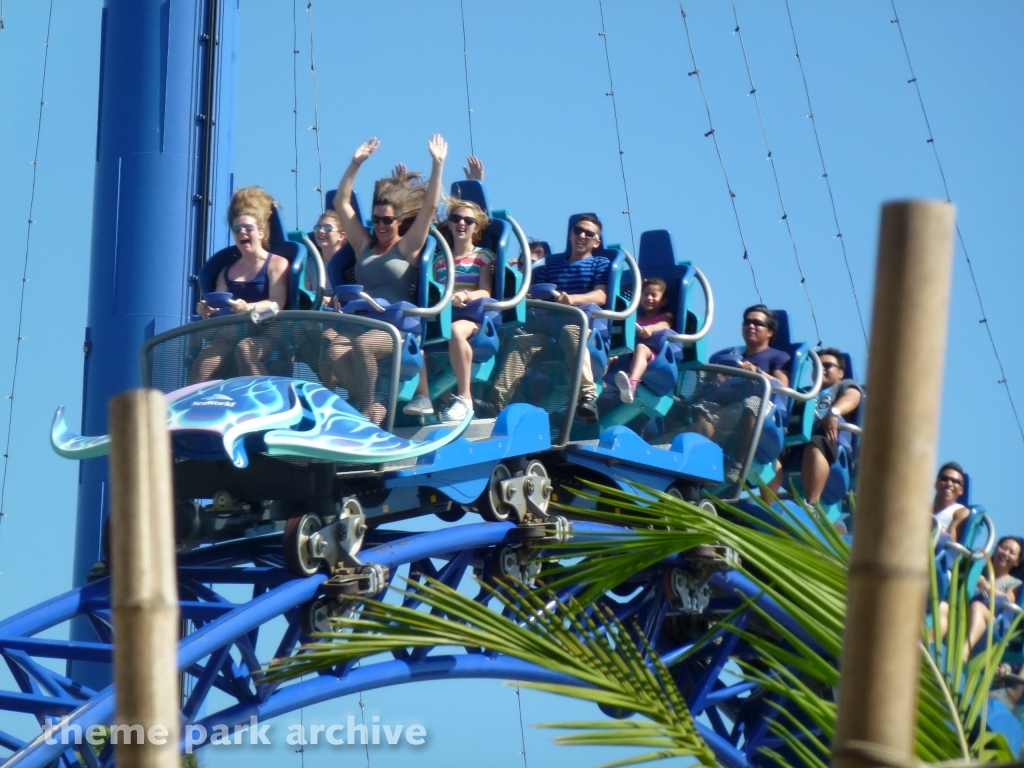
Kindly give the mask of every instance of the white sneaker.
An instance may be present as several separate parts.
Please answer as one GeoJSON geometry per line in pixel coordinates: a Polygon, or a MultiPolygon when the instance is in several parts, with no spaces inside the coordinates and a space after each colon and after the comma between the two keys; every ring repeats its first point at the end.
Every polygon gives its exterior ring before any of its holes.
{"type": "Polygon", "coordinates": [[[473,414],[473,404],[471,399],[458,396],[454,396],[451,404],[444,412],[441,417],[441,421],[447,423],[461,423],[467,414],[473,414]]]}
{"type": "Polygon", "coordinates": [[[615,377],[615,383],[619,390],[620,394],[620,398],[623,403],[632,403],[635,398],[635,384],[631,382],[626,371],[618,371],[615,377]]]}
{"type": "Polygon", "coordinates": [[[421,394],[417,393],[414,398],[403,407],[403,411],[406,415],[423,416],[432,415],[434,411],[433,406],[429,398],[421,394]]]}

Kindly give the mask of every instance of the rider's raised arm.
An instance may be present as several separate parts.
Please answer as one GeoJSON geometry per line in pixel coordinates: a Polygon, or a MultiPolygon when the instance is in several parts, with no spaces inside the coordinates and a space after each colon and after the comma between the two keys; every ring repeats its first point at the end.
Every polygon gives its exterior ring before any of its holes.
{"type": "Polygon", "coordinates": [[[444,163],[448,149],[447,144],[440,134],[435,134],[427,145],[432,158],[432,168],[423,204],[409,229],[401,239],[398,246],[400,254],[408,261],[414,261],[425,243],[427,238],[433,217],[440,199],[444,163]]]}
{"type": "Polygon", "coordinates": [[[355,180],[361,165],[379,146],[379,141],[374,137],[360,146],[353,155],[352,161],[346,169],[341,179],[334,202],[334,206],[341,220],[342,227],[358,258],[370,243],[371,237],[363,224],[358,218],[350,201],[355,180]]]}

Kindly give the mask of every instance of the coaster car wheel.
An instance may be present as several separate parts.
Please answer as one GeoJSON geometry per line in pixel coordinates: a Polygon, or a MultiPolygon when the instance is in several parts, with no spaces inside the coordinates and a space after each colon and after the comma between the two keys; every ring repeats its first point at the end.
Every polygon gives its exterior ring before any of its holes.
{"type": "Polygon", "coordinates": [[[323,524],[319,516],[314,514],[306,514],[299,517],[289,519],[285,528],[282,545],[285,564],[287,569],[295,575],[306,577],[314,575],[319,569],[322,562],[322,558],[311,551],[310,545],[312,537],[321,530],[323,524]]]}
{"type": "Polygon", "coordinates": [[[718,513],[717,509],[713,502],[709,499],[702,499],[697,505],[697,507],[709,515],[717,517],[718,513]]]}
{"type": "Polygon", "coordinates": [[[505,463],[498,463],[491,474],[487,489],[482,496],[478,504],[478,511],[484,519],[495,522],[505,522],[516,513],[515,507],[507,503],[504,498],[503,482],[512,477],[512,473],[505,463]]]}

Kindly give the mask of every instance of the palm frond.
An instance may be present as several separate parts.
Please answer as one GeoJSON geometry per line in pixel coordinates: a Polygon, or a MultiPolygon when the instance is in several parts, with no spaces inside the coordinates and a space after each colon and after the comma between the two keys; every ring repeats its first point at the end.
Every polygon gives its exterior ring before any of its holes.
{"type": "Polygon", "coordinates": [[[673,679],[638,632],[632,632],[601,606],[586,607],[572,598],[562,601],[550,590],[532,591],[520,585],[482,586],[498,600],[511,619],[436,580],[425,577],[423,582],[409,584],[397,593],[432,609],[430,613],[404,606],[366,600],[359,617],[334,620],[338,631],[316,634],[317,642],[302,647],[297,655],[271,662],[266,680],[289,679],[371,655],[415,647],[459,646],[504,654],[565,677],[566,683],[519,682],[521,686],[586,700],[612,708],[637,712],[648,720],[627,725],[615,720],[562,724],[585,733],[562,738],[567,743],[594,743],[657,748],[631,762],[686,756],[696,757],[703,765],[717,766],[714,754],[701,735],[673,679]]]}
{"type": "MultiPolygon", "coordinates": [[[[759,653],[760,666],[743,665],[747,678],[778,694],[829,736],[834,730],[835,706],[802,683],[811,680],[819,687],[836,685],[845,614],[849,545],[821,513],[804,505],[809,523],[778,510],[777,499],[766,486],[761,488],[763,498],[751,497],[760,507],[761,517],[716,499],[722,517],[712,516],[694,505],[651,489],[641,489],[654,500],[641,503],[619,490],[594,486],[588,495],[621,510],[616,515],[570,508],[570,512],[612,523],[643,526],[628,549],[598,537],[565,550],[583,559],[554,571],[558,584],[585,582],[584,598],[601,593],[657,561],[663,552],[716,544],[731,548],[740,558],[735,567],[774,600],[818,647],[813,648],[751,603],[761,623],[771,629],[771,641],[747,629],[729,627],[759,653]]],[[[1009,755],[984,731],[988,692],[994,671],[990,658],[1000,658],[1010,637],[964,667],[959,652],[922,659],[916,751],[919,759],[931,762],[985,756],[1003,758],[1009,755]]],[[[949,591],[959,597],[951,607],[947,645],[961,649],[966,638],[968,602],[959,564],[949,591]]],[[[828,752],[810,747],[807,738],[773,724],[789,747],[813,764],[829,762],[828,752]]],[[[938,598],[934,598],[933,614],[938,611],[938,598]]]]}
{"type": "MultiPolygon", "coordinates": [[[[483,587],[500,602],[507,617],[430,578],[399,593],[432,611],[366,601],[358,617],[337,620],[338,631],[319,635],[319,642],[303,647],[297,656],[273,662],[268,679],[292,677],[384,652],[441,646],[482,649],[516,658],[562,676],[561,682],[528,682],[520,685],[641,714],[645,720],[556,723],[545,726],[580,731],[557,740],[564,744],[625,745],[651,750],[606,767],[691,755],[707,766],[716,764],[671,675],[638,630],[632,631],[594,601],[615,586],[677,554],[709,544],[730,549],[739,557],[730,564],[784,610],[793,624],[785,627],[751,598],[743,607],[757,617],[753,628],[738,620],[738,611],[719,621],[708,633],[733,632],[757,653],[756,663],[737,660],[744,676],[762,689],[776,713],[768,726],[796,759],[809,766],[827,766],[837,711],[831,690],[839,683],[838,665],[845,616],[849,546],[819,510],[808,509],[806,520],[779,510],[766,487],[756,516],[737,506],[716,500],[720,518],[668,495],[644,488],[645,499],[615,489],[596,486],[580,493],[615,509],[615,513],[567,508],[574,515],[632,528],[568,543],[554,550],[554,557],[579,559],[544,572],[552,589],[571,585],[580,589],[578,599],[559,600],[551,590],[530,591],[521,586],[483,587]]],[[[935,645],[922,627],[922,649],[915,753],[920,762],[1012,759],[1003,737],[986,732],[987,696],[997,660],[1017,630],[1017,623],[1003,640],[964,666],[960,651],[966,638],[969,603],[962,566],[958,564],[951,577],[948,633],[935,645]]],[[[784,765],[787,758],[778,751],[762,749],[764,755],[784,765]]],[[[934,616],[939,609],[935,574],[930,600],[934,616]]]]}

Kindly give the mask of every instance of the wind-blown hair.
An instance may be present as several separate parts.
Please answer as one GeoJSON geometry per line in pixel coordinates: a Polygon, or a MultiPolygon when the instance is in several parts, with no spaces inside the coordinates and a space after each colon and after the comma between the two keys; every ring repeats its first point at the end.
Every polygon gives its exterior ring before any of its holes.
{"type": "Polygon", "coordinates": [[[372,203],[372,207],[390,205],[393,209],[397,218],[403,221],[416,216],[423,205],[425,200],[427,183],[421,174],[416,172],[405,172],[397,176],[386,177],[378,180],[375,185],[372,203]]]}
{"type": "MultiPolygon", "coordinates": [[[[404,172],[399,175],[394,175],[380,179],[375,184],[371,210],[378,206],[391,206],[396,217],[400,221],[399,235],[404,236],[425,202],[427,183],[421,174],[416,172],[404,172]]],[[[375,247],[379,241],[372,226],[370,230],[371,239],[370,246],[375,247]]]]}
{"type": "Polygon", "coordinates": [[[270,194],[257,185],[236,190],[231,199],[228,210],[228,222],[231,227],[239,216],[248,215],[255,218],[257,225],[263,232],[262,246],[268,249],[270,242],[269,221],[273,211],[277,204],[270,194]]]}
{"type": "Polygon", "coordinates": [[[341,218],[337,211],[333,209],[327,209],[318,217],[317,224],[318,224],[325,219],[331,219],[334,223],[334,225],[338,231],[344,233],[341,218]]]}
{"type": "MultiPolygon", "coordinates": [[[[473,245],[478,245],[491,221],[486,213],[474,202],[452,197],[448,197],[445,201],[446,210],[446,214],[449,215],[459,209],[470,209],[477,225],[472,237],[472,241],[473,245]]],[[[441,227],[446,240],[452,243],[452,238],[451,233],[448,227],[441,227]]]]}

